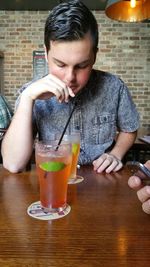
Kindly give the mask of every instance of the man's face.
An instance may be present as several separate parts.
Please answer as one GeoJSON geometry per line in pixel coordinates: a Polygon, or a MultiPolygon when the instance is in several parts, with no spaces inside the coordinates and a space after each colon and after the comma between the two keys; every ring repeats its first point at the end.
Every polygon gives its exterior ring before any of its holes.
{"type": "Polygon", "coordinates": [[[95,60],[95,56],[93,50],[91,37],[88,33],[84,39],[75,41],[51,41],[50,44],[50,49],[47,56],[49,69],[49,73],[53,74],[54,75],[64,82],[67,86],[71,88],[74,93],[76,94],[85,86],[89,79],[90,74],[95,60]]]}

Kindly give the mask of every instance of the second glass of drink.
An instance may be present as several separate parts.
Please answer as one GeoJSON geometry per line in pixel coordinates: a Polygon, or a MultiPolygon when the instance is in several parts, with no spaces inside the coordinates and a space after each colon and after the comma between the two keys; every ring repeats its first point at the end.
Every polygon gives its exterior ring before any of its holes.
{"type": "MultiPolygon", "coordinates": [[[[72,160],[71,169],[68,182],[70,184],[78,183],[82,181],[83,179],[84,178],[78,175],[77,174],[77,169],[78,161],[80,150],[80,132],[75,130],[75,131],[72,132],[68,134],[64,134],[62,142],[65,143],[70,143],[72,147],[72,160]]],[[[56,139],[59,139],[60,137],[60,135],[58,134],[56,134],[56,139]]]]}

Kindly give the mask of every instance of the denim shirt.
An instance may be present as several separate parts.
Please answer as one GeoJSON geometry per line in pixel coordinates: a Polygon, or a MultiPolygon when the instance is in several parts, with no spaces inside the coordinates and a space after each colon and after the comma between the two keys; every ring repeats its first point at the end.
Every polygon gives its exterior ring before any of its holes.
{"type": "MultiPolygon", "coordinates": [[[[77,98],[77,105],[74,111],[67,130],[67,134],[75,129],[80,130],[81,136],[81,149],[79,159],[79,164],[89,164],[110,148],[114,141],[117,131],[132,132],[137,130],[139,126],[139,116],[128,89],[122,80],[116,76],[102,71],[92,70],[90,78],[85,88],[82,89],[81,92],[77,98]]],[[[47,100],[36,100],[34,104],[33,113],[33,124],[41,140],[48,140],[52,133],[62,133],[62,132],[74,105],[74,98],[70,98],[69,103],[59,103],[55,96],[47,100]]],[[[25,85],[21,91],[27,87],[25,85]]]]}

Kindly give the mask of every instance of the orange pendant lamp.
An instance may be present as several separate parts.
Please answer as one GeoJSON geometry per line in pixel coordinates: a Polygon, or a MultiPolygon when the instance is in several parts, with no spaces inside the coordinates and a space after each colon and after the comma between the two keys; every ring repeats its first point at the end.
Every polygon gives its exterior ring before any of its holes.
{"type": "Polygon", "coordinates": [[[150,0],[108,0],[105,11],[106,15],[110,18],[118,21],[131,22],[138,22],[143,21],[150,18],[150,0]]]}

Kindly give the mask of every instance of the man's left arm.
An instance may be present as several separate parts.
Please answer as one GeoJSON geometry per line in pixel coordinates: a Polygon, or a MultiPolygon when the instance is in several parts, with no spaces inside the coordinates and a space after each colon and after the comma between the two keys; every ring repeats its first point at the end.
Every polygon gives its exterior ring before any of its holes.
{"type": "Polygon", "coordinates": [[[130,133],[128,132],[119,132],[118,136],[117,137],[116,143],[112,150],[108,153],[106,153],[102,154],[99,158],[93,161],[94,170],[100,173],[104,171],[104,170],[108,173],[112,172],[110,171],[115,171],[115,172],[122,168],[123,164],[122,163],[122,159],[126,153],[130,148],[133,144],[135,140],[137,135],[137,131],[135,131],[130,133]]]}

